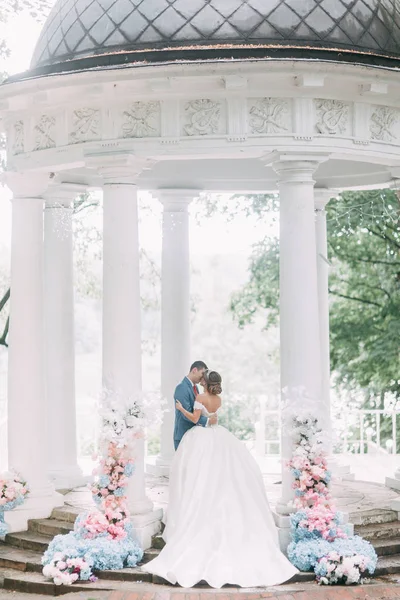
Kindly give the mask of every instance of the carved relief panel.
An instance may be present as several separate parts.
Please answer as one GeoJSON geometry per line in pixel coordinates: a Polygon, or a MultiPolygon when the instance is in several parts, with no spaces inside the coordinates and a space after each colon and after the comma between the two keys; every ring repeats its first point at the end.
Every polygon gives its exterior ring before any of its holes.
{"type": "Polygon", "coordinates": [[[136,138],[159,137],[161,134],[161,106],[159,101],[150,102],[136,101],[123,111],[121,117],[121,134],[123,138],[136,138]]]}
{"type": "Polygon", "coordinates": [[[74,109],[70,116],[69,135],[68,137],[71,144],[93,141],[101,139],[101,110],[88,107],[74,109]]]}
{"type": "Polygon", "coordinates": [[[214,135],[226,133],[226,125],[225,104],[218,100],[206,99],[195,99],[184,103],[182,113],[182,135],[187,136],[201,136],[214,135]]]}
{"type": "Polygon", "coordinates": [[[343,136],[351,134],[351,104],[340,101],[329,99],[315,99],[316,118],[315,131],[318,134],[343,136]]]}
{"type": "Polygon", "coordinates": [[[292,129],[291,124],[291,109],[290,100],[279,98],[267,98],[251,99],[248,100],[248,123],[249,134],[269,135],[289,133],[292,129]]]}
{"type": "Polygon", "coordinates": [[[42,150],[56,147],[56,117],[54,116],[43,114],[35,120],[35,123],[33,131],[33,150],[42,150]]]}
{"type": "Polygon", "coordinates": [[[400,111],[396,108],[384,106],[373,106],[371,111],[370,132],[372,140],[384,142],[392,142],[394,143],[399,140],[400,134],[400,111]]]}

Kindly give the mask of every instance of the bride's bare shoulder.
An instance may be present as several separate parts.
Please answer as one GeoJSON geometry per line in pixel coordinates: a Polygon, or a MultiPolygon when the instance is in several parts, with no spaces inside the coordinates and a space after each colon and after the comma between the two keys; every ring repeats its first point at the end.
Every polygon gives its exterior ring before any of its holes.
{"type": "Polygon", "coordinates": [[[197,395],[195,400],[198,402],[199,402],[203,404],[204,402],[205,396],[207,396],[203,393],[201,393],[197,395]]]}

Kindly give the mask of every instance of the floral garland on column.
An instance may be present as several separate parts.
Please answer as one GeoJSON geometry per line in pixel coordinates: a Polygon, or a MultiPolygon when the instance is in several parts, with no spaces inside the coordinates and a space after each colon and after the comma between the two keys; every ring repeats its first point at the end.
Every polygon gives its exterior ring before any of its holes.
{"type": "Polygon", "coordinates": [[[12,471],[0,474],[0,537],[3,537],[7,534],[8,530],[7,524],[5,523],[4,512],[12,510],[21,505],[25,500],[29,493],[29,489],[26,481],[24,481],[22,477],[12,471]]]}
{"type": "Polygon", "coordinates": [[[372,575],[376,568],[377,556],[373,547],[369,542],[358,536],[350,536],[343,523],[343,515],[335,509],[329,489],[331,474],[328,469],[326,453],[323,441],[323,433],[316,418],[311,413],[303,416],[294,416],[292,422],[292,431],[294,446],[292,458],[288,464],[294,478],[293,487],[295,491],[294,507],[298,510],[291,515],[291,527],[292,541],[288,548],[288,556],[292,563],[301,571],[314,570],[319,584],[355,584],[363,582],[367,574],[372,575]]]}
{"type": "Polygon", "coordinates": [[[127,505],[126,486],[134,471],[133,447],[136,439],[143,437],[143,431],[147,424],[158,418],[160,413],[160,402],[154,408],[149,396],[142,403],[146,410],[142,410],[138,401],[125,403],[120,396],[107,394],[101,413],[102,421],[102,431],[99,445],[100,457],[99,466],[94,470],[95,481],[91,486],[93,498],[98,507],[77,517],[73,531],[66,535],[57,535],[50,544],[42,559],[43,574],[57,585],[73,583],[77,581],[96,581],[95,571],[121,569],[125,567],[135,567],[142,560],[143,552],[135,539],[127,505]]]}

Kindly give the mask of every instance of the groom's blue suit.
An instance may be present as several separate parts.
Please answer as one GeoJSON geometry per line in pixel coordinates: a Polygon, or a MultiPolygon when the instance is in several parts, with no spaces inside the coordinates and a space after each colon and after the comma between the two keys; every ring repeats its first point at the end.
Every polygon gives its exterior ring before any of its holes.
{"type": "MultiPolygon", "coordinates": [[[[195,395],[193,386],[189,379],[186,376],[181,383],[176,387],[174,396],[175,400],[179,400],[184,408],[189,412],[193,412],[195,399],[195,395]]],[[[185,433],[190,429],[196,425],[190,421],[190,420],[175,408],[174,444],[176,451],[185,433]]],[[[205,427],[207,423],[207,417],[201,416],[197,424],[198,425],[205,427]]]]}

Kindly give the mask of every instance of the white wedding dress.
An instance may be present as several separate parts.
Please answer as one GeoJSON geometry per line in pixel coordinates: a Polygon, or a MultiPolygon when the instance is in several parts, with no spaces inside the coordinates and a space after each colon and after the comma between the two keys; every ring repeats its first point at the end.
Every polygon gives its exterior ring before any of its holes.
{"type": "MultiPolygon", "coordinates": [[[[195,426],[184,435],[171,467],[169,490],[169,501],[166,527],[163,536],[167,544],[158,557],[144,566],[143,570],[157,575],[173,584],[179,583],[183,587],[192,587],[200,581],[206,581],[212,588],[219,588],[226,584],[248,587],[268,586],[280,584],[290,579],[297,573],[296,569],[280,551],[277,532],[269,506],[260,469],[244,444],[222,426],[204,427],[195,426]]],[[[210,416],[204,406],[196,401],[194,409],[202,407],[202,414],[210,416]]]]}

